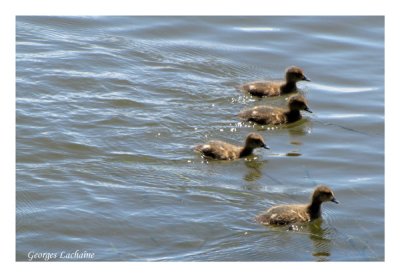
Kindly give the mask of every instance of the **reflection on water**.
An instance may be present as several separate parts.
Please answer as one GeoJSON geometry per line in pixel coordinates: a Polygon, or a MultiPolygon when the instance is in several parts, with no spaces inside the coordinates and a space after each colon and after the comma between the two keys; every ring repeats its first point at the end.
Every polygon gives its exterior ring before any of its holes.
{"type": "Polygon", "coordinates": [[[328,261],[330,260],[332,244],[331,239],[332,236],[330,228],[325,225],[323,217],[308,223],[303,223],[293,224],[286,226],[265,226],[268,232],[274,231],[275,232],[289,232],[294,237],[308,237],[308,242],[307,244],[311,243],[311,250],[310,252],[314,260],[319,261],[328,261]]]}
{"type": "Polygon", "coordinates": [[[289,125],[287,127],[288,132],[293,141],[300,141],[296,138],[303,136],[312,134],[313,127],[312,120],[308,117],[304,117],[298,122],[296,122],[289,125]]]}
{"type": "Polygon", "coordinates": [[[286,154],[286,156],[293,157],[301,156],[301,153],[291,152],[290,152],[286,154]]]}
{"type": "Polygon", "coordinates": [[[246,161],[245,164],[248,169],[248,173],[246,173],[243,179],[248,182],[253,182],[261,178],[262,174],[262,170],[267,163],[269,162],[267,161],[260,161],[256,160],[252,159],[254,160],[246,161]]]}
{"type": "Polygon", "coordinates": [[[331,238],[330,240],[329,235],[326,230],[327,229],[322,228],[322,219],[317,219],[309,224],[308,226],[309,236],[313,244],[313,251],[312,256],[316,257],[317,261],[325,261],[329,260],[329,258],[331,250],[331,238]]]}

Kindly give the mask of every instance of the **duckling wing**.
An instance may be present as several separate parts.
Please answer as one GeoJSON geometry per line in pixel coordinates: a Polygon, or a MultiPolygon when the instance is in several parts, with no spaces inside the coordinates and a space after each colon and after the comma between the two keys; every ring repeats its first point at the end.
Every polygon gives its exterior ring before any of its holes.
{"type": "Polygon", "coordinates": [[[251,94],[251,95],[260,97],[267,96],[271,97],[272,96],[276,96],[280,95],[280,90],[281,82],[276,82],[268,81],[262,82],[253,82],[245,84],[242,86],[242,90],[251,94]]]}
{"type": "Polygon", "coordinates": [[[239,117],[245,120],[255,122],[259,124],[278,124],[282,123],[282,112],[280,109],[271,107],[269,106],[257,106],[250,109],[248,109],[244,110],[239,113],[239,117]]]}
{"type": "Polygon", "coordinates": [[[227,160],[236,158],[236,153],[235,155],[236,149],[237,147],[228,143],[227,143],[220,141],[210,141],[209,143],[201,145],[199,145],[194,149],[199,152],[200,152],[206,157],[222,160],[227,160]]]}
{"type": "Polygon", "coordinates": [[[284,225],[299,222],[305,222],[310,221],[310,218],[305,211],[305,209],[303,206],[295,205],[286,205],[280,206],[273,207],[256,217],[257,222],[267,225],[284,225]]]}

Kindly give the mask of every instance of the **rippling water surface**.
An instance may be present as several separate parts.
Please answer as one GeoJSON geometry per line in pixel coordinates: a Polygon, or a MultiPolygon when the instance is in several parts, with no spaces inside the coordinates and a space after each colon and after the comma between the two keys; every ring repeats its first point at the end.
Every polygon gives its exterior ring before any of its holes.
{"type": "Polygon", "coordinates": [[[16,160],[16,260],[26,261],[35,253],[33,260],[43,260],[43,253],[56,253],[54,260],[62,260],[61,253],[94,253],[93,260],[166,261],[384,261],[384,17],[294,17],[16,17],[16,160]],[[285,105],[285,97],[260,100],[243,94],[236,88],[240,83],[267,78],[280,78],[288,65],[300,65],[312,82],[299,84],[313,112],[297,123],[285,127],[273,128],[241,124],[236,115],[241,109],[259,104],[285,105]],[[255,215],[274,204],[307,202],[314,186],[323,182],[333,189],[340,204],[325,203],[323,207],[323,219],[290,231],[286,228],[267,228],[254,222],[255,215]],[[240,144],[251,130],[264,135],[271,150],[258,149],[249,159],[230,162],[206,161],[192,151],[192,146],[211,139],[220,139],[240,144]]]}

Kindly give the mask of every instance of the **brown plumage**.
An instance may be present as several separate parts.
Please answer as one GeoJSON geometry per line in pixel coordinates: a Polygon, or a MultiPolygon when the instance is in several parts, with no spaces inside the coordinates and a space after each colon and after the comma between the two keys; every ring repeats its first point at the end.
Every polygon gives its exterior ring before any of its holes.
{"type": "Polygon", "coordinates": [[[288,108],[285,109],[277,107],[267,106],[256,106],[252,108],[243,110],[239,113],[239,117],[244,120],[253,122],[264,125],[270,124],[275,125],[291,123],[299,120],[303,117],[300,112],[302,110],[312,113],[312,111],[308,108],[307,103],[304,97],[298,94],[290,97],[288,101],[288,108]]]}
{"type": "Polygon", "coordinates": [[[335,198],[333,193],[331,189],[323,185],[319,185],[321,186],[316,187],[312,195],[311,200],[309,204],[285,205],[274,206],[257,216],[256,219],[257,222],[266,225],[284,225],[288,224],[297,223],[308,222],[321,217],[321,203],[330,201],[338,204],[339,203],[335,198]]]}
{"type": "Polygon", "coordinates": [[[211,158],[219,160],[231,160],[245,157],[252,154],[253,150],[256,148],[261,148],[269,149],[261,135],[254,133],[250,133],[246,138],[244,146],[238,146],[221,141],[215,140],[208,142],[208,143],[195,146],[194,150],[201,153],[204,157],[211,158]]]}
{"type": "Polygon", "coordinates": [[[248,83],[241,86],[242,90],[249,93],[254,96],[263,97],[263,96],[268,97],[278,96],[298,91],[297,89],[296,83],[300,81],[311,81],[304,74],[303,70],[300,67],[292,66],[288,68],[287,67],[285,75],[285,80],[277,81],[259,81],[248,83]]]}

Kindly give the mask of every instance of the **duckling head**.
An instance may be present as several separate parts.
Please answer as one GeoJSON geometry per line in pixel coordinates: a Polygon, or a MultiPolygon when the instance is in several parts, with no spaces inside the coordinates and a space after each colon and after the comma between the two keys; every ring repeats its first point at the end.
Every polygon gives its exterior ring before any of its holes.
{"type": "Polygon", "coordinates": [[[336,199],[332,190],[328,187],[324,185],[319,185],[314,191],[312,198],[313,201],[317,201],[321,203],[326,202],[333,202],[337,204],[339,204],[339,203],[336,199]]]}
{"type": "Polygon", "coordinates": [[[256,133],[250,133],[247,137],[245,143],[245,147],[248,148],[254,149],[257,148],[261,148],[270,149],[266,144],[262,136],[256,133]]]}
{"type": "Polygon", "coordinates": [[[289,109],[292,110],[302,110],[312,113],[312,112],[307,105],[307,102],[305,98],[301,95],[295,95],[291,97],[290,97],[288,101],[289,109]]]}
{"type": "Polygon", "coordinates": [[[285,77],[287,82],[291,82],[306,81],[311,81],[311,80],[307,78],[304,74],[303,70],[299,67],[295,66],[290,66],[292,67],[287,68],[285,77]]]}

